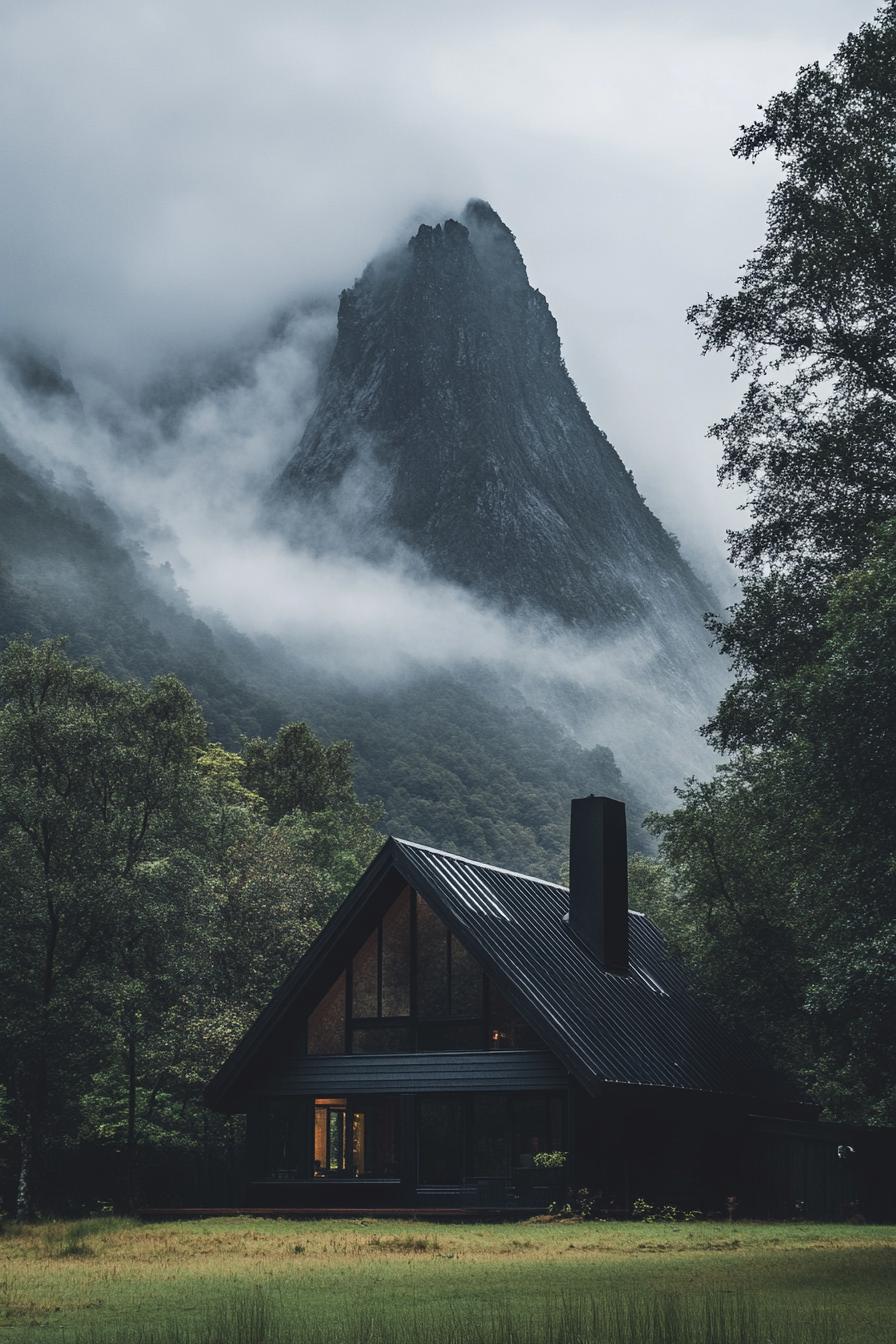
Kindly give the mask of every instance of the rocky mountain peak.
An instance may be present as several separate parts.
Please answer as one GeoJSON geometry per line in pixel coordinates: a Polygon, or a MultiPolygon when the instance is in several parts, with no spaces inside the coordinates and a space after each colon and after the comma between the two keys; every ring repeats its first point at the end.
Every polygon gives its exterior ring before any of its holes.
{"type": "Polygon", "coordinates": [[[458,217],[422,225],[406,246],[377,259],[342,297],[336,344],[318,406],[276,488],[276,498],[287,519],[298,501],[322,503],[365,460],[379,479],[377,522],[381,529],[423,557],[432,570],[509,609],[541,610],[578,626],[618,630],[648,619],[655,628],[685,622],[691,646],[706,644],[701,618],[712,599],[647,506],[615,450],[592,420],[564,366],[556,322],[543,295],[531,286],[513,234],[489,203],[472,199],[458,217]]]}

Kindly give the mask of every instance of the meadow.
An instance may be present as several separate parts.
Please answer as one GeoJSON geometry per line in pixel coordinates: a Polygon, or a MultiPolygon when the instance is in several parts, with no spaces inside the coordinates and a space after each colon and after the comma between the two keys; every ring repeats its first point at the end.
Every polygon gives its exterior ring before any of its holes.
{"type": "Polygon", "coordinates": [[[0,1238],[0,1341],[53,1340],[72,1344],[372,1344],[727,1344],[845,1344],[896,1341],[896,1228],[842,1225],[718,1223],[673,1224],[540,1222],[468,1225],[366,1220],[301,1222],[238,1217],[178,1223],[145,1224],[110,1218],[6,1227],[0,1238]]]}

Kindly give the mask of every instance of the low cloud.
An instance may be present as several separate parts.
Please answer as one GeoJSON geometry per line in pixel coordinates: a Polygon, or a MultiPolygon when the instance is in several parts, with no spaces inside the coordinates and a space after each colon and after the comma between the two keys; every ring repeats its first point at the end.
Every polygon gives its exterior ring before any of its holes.
{"type": "Polygon", "coordinates": [[[664,799],[685,770],[705,768],[707,753],[695,730],[712,702],[706,688],[684,687],[675,696],[656,641],[646,628],[598,643],[577,635],[542,612],[512,616],[431,574],[418,556],[376,532],[376,469],[327,508],[295,512],[292,545],[270,525],[263,496],[293,450],[316,397],[320,364],[334,337],[333,311],[296,311],[229,365],[195,365],[182,387],[178,378],[161,378],[139,401],[96,378],[79,385],[77,397],[34,398],[8,379],[0,387],[3,424],[19,451],[52,470],[62,487],[81,485],[86,476],[155,566],[168,565],[198,612],[222,613],[250,637],[276,637],[296,664],[371,687],[399,684],[436,669],[495,678],[495,684],[516,687],[529,703],[562,723],[584,746],[610,745],[627,777],[649,798],[664,799]],[[360,528],[367,530],[361,546],[352,544],[360,528]]]}
{"type": "Polygon", "coordinates": [[[518,236],[533,282],[546,293],[560,324],[568,365],[595,418],[619,449],[654,509],[716,573],[724,526],[736,521],[735,500],[715,488],[716,447],[704,441],[704,427],[732,404],[725,362],[702,362],[682,312],[707,290],[732,284],[739,264],[760,239],[772,166],[733,164],[727,149],[758,103],[789,83],[800,63],[827,56],[848,27],[871,14],[866,0],[763,0],[746,7],[687,0],[670,7],[655,0],[558,0],[549,11],[535,0],[420,5],[409,0],[333,0],[325,5],[306,0],[198,0],[125,5],[118,0],[7,0],[0,49],[0,282],[2,327],[59,353],[69,367],[103,364],[118,380],[142,381],[148,369],[209,343],[223,343],[296,295],[331,300],[379,247],[406,235],[421,210],[438,216],[473,195],[489,198],[518,236]]]}

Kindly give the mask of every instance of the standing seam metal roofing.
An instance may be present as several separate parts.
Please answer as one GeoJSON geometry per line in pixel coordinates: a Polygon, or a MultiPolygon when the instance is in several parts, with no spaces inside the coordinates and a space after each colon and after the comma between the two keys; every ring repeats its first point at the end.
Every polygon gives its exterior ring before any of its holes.
{"type": "Polygon", "coordinates": [[[209,1103],[218,1106],[240,1079],[327,954],[346,936],[354,921],[389,872],[393,870],[429,901],[567,1068],[593,1093],[605,1083],[693,1090],[780,1101],[801,1099],[794,1089],[788,1090],[727,1032],[690,989],[680,966],[670,955],[657,928],[642,914],[629,912],[630,972],[626,975],[610,973],[566,925],[569,891],[560,885],[391,837],[205,1090],[209,1103]]]}
{"type": "Polygon", "coordinates": [[[643,914],[629,913],[630,973],[624,976],[608,972],[565,923],[569,897],[565,887],[396,838],[400,869],[411,883],[432,899],[472,951],[486,957],[505,979],[513,997],[572,1065],[595,1081],[691,1089],[741,1095],[780,1094],[780,1082],[766,1075],[755,1059],[723,1030],[711,1012],[694,997],[677,962],[669,955],[659,931],[643,914]]]}

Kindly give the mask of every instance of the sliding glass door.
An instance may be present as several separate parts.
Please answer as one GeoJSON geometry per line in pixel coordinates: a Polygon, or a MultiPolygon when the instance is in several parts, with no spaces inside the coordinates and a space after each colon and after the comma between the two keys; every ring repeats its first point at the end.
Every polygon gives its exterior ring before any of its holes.
{"type": "Polygon", "coordinates": [[[419,1098],[417,1108],[417,1126],[418,1184],[425,1186],[445,1185],[462,1186],[484,1181],[516,1181],[521,1173],[532,1170],[536,1153],[561,1150],[565,1147],[564,1103],[561,1094],[538,1093],[498,1094],[436,1095],[419,1098]]]}
{"type": "Polygon", "coordinates": [[[313,1173],[316,1178],[344,1178],[397,1179],[399,1175],[400,1149],[398,1097],[359,1098],[353,1097],[321,1097],[314,1100],[313,1173]]]}

